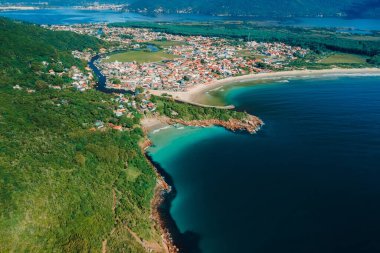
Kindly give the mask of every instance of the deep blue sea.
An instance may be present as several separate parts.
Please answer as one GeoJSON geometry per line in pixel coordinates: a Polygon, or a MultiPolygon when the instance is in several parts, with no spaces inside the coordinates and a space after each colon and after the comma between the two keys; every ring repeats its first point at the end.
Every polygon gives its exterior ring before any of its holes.
{"type": "Polygon", "coordinates": [[[177,193],[169,211],[185,241],[193,242],[184,246],[185,252],[225,253],[238,252],[273,253],[347,253],[380,252],[380,77],[326,77],[321,79],[309,79],[236,87],[225,92],[226,103],[236,105],[238,110],[244,110],[262,118],[266,125],[256,134],[233,133],[219,127],[203,128],[167,128],[150,135],[155,146],[149,149],[150,156],[169,174],[177,193]]]}
{"type": "Polygon", "coordinates": [[[280,25],[302,27],[335,28],[339,31],[354,33],[368,33],[372,31],[380,31],[380,21],[375,19],[355,19],[333,18],[313,18],[283,19],[279,21],[258,19],[251,17],[239,17],[211,16],[191,14],[154,15],[156,16],[143,15],[136,13],[127,13],[109,10],[96,11],[92,10],[79,10],[68,7],[64,8],[32,10],[14,11],[6,11],[0,12],[0,16],[16,19],[39,24],[59,24],[63,25],[85,23],[96,23],[105,22],[110,23],[114,22],[137,21],[158,22],[156,21],[179,22],[188,22],[236,20],[271,21],[269,25],[280,25]]]}

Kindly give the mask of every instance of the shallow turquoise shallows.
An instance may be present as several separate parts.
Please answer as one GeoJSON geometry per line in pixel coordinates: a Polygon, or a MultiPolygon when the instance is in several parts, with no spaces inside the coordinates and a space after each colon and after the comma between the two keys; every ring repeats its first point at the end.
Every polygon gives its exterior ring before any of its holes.
{"type": "Polygon", "coordinates": [[[170,175],[177,193],[170,209],[170,213],[182,235],[180,243],[185,252],[205,252],[209,253],[238,252],[279,253],[380,252],[380,77],[352,77],[296,80],[229,89],[225,97],[228,103],[236,104],[238,110],[245,110],[262,118],[266,124],[258,134],[231,133],[219,127],[205,128],[167,128],[150,135],[155,145],[149,151],[150,157],[170,175]]]}

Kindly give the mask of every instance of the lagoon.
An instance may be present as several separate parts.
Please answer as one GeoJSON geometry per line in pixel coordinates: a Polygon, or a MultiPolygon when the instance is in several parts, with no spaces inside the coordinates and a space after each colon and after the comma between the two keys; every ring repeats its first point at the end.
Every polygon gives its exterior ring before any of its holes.
{"type": "Polygon", "coordinates": [[[182,14],[160,15],[144,15],[136,13],[131,13],[108,10],[80,10],[67,7],[68,8],[55,8],[31,10],[11,11],[0,11],[0,16],[8,17],[8,18],[20,20],[38,24],[55,25],[88,24],[86,23],[103,23],[126,22],[130,21],[153,22],[161,21],[170,22],[191,22],[208,21],[223,20],[223,17],[217,17],[193,14],[182,14]]]}
{"type": "Polygon", "coordinates": [[[16,19],[38,24],[57,25],[65,25],[91,23],[106,23],[134,21],[149,22],[197,22],[220,21],[242,20],[245,21],[257,21],[261,24],[287,26],[304,27],[327,28],[335,29],[342,32],[364,34],[370,33],[373,31],[380,31],[380,23],[378,19],[361,19],[331,18],[286,18],[278,20],[249,17],[212,16],[195,14],[173,14],[145,15],[137,13],[129,13],[110,10],[80,10],[67,7],[55,8],[31,10],[5,11],[0,11],[0,16],[16,19]]]}
{"type": "Polygon", "coordinates": [[[326,77],[316,79],[293,80],[255,85],[242,85],[227,89],[222,95],[226,103],[236,105],[238,110],[245,110],[262,118],[266,124],[257,134],[233,133],[218,127],[206,128],[168,128],[150,135],[154,145],[148,151],[153,161],[159,164],[171,178],[177,193],[169,211],[181,233],[192,236],[181,240],[184,252],[290,252],[294,253],[315,252],[380,252],[380,220],[379,216],[380,174],[380,77],[326,77]],[[190,240],[193,244],[185,244],[190,240]]]}

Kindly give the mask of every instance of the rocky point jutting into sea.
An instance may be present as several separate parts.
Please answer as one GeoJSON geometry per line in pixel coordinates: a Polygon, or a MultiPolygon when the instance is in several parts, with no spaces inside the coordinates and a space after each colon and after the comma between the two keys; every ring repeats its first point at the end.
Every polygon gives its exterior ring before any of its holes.
{"type": "Polygon", "coordinates": [[[240,120],[236,119],[222,120],[218,119],[198,120],[193,120],[189,121],[181,119],[176,119],[165,117],[157,117],[157,120],[163,123],[166,123],[170,125],[178,124],[186,126],[203,127],[215,126],[219,126],[223,127],[228,130],[233,131],[245,131],[252,134],[257,132],[264,123],[262,120],[255,116],[251,115],[247,115],[247,118],[240,120]]]}

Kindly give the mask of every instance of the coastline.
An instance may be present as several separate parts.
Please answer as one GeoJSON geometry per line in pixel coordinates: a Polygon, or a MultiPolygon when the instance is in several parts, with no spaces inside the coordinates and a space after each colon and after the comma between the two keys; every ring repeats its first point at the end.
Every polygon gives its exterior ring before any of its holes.
{"type": "Polygon", "coordinates": [[[249,114],[246,119],[243,120],[231,119],[227,121],[216,120],[218,119],[188,121],[177,119],[171,119],[167,117],[157,116],[146,117],[141,120],[141,125],[146,137],[140,144],[141,149],[144,154],[156,173],[157,180],[153,198],[151,202],[152,210],[152,217],[161,235],[165,252],[170,253],[175,253],[179,252],[184,239],[175,222],[169,213],[172,200],[176,197],[176,191],[171,180],[169,175],[159,166],[161,165],[155,163],[147,153],[146,150],[153,144],[147,136],[150,133],[169,126],[177,124],[188,126],[204,127],[211,126],[220,126],[230,131],[244,131],[252,134],[257,132],[264,124],[262,120],[257,117],[249,114]]]}
{"type": "Polygon", "coordinates": [[[179,252],[179,248],[174,244],[173,238],[166,221],[165,222],[164,216],[161,212],[161,205],[163,205],[166,199],[166,196],[172,192],[172,187],[166,182],[164,177],[162,173],[146,153],[146,149],[152,145],[152,142],[147,138],[140,143],[141,152],[145,155],[148,162],[152,167],[156,175],[156,182],[153,199],[151,201],[151,206],[152,208],[151,213],[151,217],[157,230],[158,230],[161,236],[162,248],[163,252],[168,253],[175,253],[179,252]]]}
{"type": "Polygon", "coordinates": [[[380,75],[380,68],[355,68],[351,69],[333,68],[334,69],[312,70],[298,70],[284,71],[264,73],[259,73],[240,76],[233,77],[229,77],[224,79],[217,80],[207,83],[196,85],[188,88],[188,90],[180,92],[167,91],[163,90],[149,90],[150,93],[154,95],[160,96],[165,93],[170,95],[176,100],[193,104],[201,105],[199,98],[205,93],[211,90],[219,88],[230,84],[242,82],[255,81],[277,79],[291,78],[300,77],[311,77],[315,76],[318,77],[325,76],[364,75],[380,75]]]}
{"type": "MultiPolygon", "coordinates": [[[[174,92],[151,90],[151,93],[159,96],[165,93],[172,95],[178,101],[195,105],[204,106],[199,102],[199,98],[208,91],[222,87],[226,85],[235,83],[259,80],[268,80],[289,78],[306,77],[337,76],[352,75],[356,76],[363,75],[380,75],[380,68],[365,68],[361,69],[338,69],[316,70],[299,70],[264,73],[255,74],[228,78],[194,86],[183,92],[174,92]]],[[[154,197],[152,201],[152,217],[158,227],[162,237],[162,242],[165,248],[165,251],[170,253],[179,252],[182,239],[181,234],[176,226],[175,222],[171,217],[169,211],[171,202],[174,198],[176,194],[171,182],[167,181],[166,176],[170,178],[166,173],[159,165],[154,163],[146,152],[146,149],[152,145],[152,142],[146,137],[143,144],[142,149],[147,159],[153,167],[157,175],[157,182],[154,197]]],[[[188,121],[159,116],[144,117],[141,121],[141,125],[146,136],[147,134],[175,124],[179,124],[187,126],[205,127],[215,125],[223,127],[231,131],[241,130],[251,133],[256,133],[264,123],[257,117],[249,115],[248,125],[241,126],[237,122],[227,123],[216,120],[188,121]]],[[[227,110],[232,108],[223,107],[227,110]]]]}
{"type": "MultiPolygon", "coordinates": [[[[172,125],[181,124],[179,125],[198,127],[218,126],[223,127],[228,130],[233,132],[238,131],[242,131],[247,132],[251,134],[256,133],[265,123],[259,118],[255,116],[247,114],[247,118],[241,120],[232,118],[226,121],[217,119],[195,120],[190,121],[179,119],[174,119],[166,117],[160,116],[147,117],[141,120],[141,124],[145,133],[153,132],[162,128],[172,125]]],[[[148,138],[145,142],[149,143],[149,145],[145,145],[144,149],[148,148],[151,144],[148,138]]]]}

